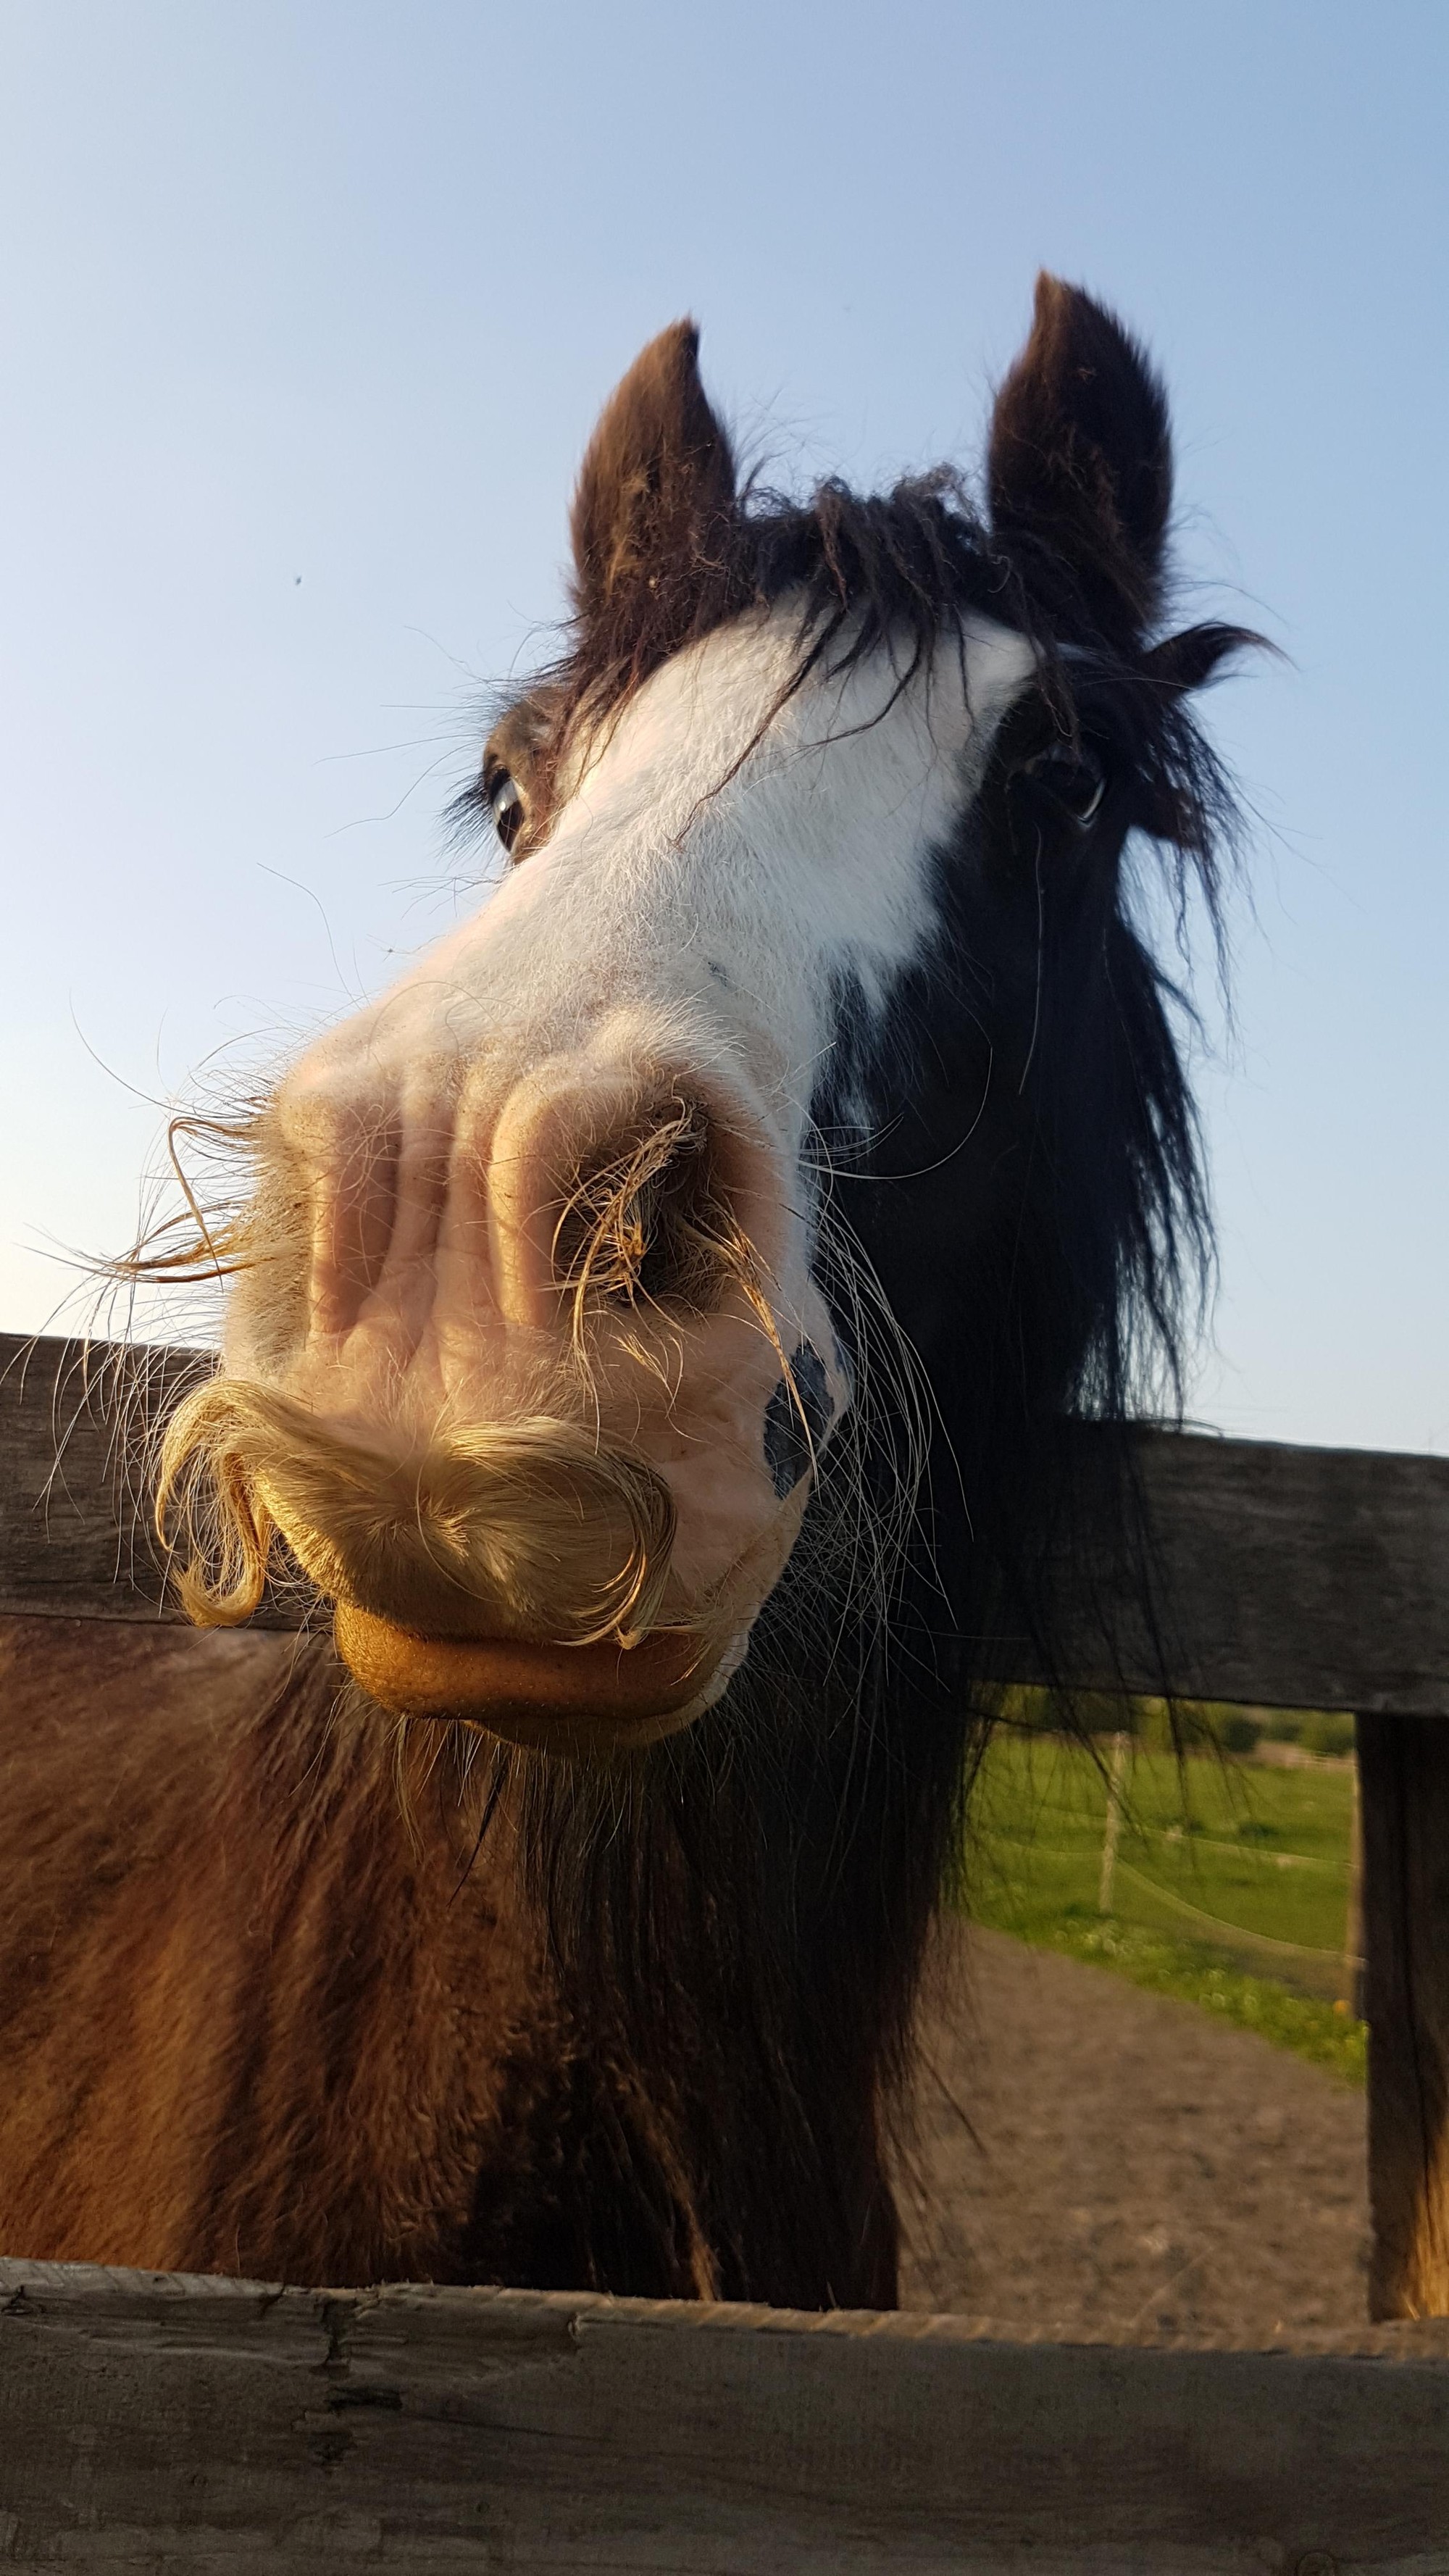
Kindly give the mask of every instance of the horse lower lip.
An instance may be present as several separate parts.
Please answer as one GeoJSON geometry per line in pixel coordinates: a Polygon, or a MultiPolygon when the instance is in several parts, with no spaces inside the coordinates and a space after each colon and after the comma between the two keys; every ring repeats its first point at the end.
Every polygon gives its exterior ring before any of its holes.
{"type": "Polygon", "coordinates": [[[688,1722],[708,1682],[715,1659],[699,1634],[661,1630],[629,1650],[612,1643],[575,1648],[513,1639],[421,1638],[370,1612],[340,1603],[335,1616],[335,1638],[341,1658],[371,1697],[399,1715],[471,1718],[513,1741],[566,1750],[606,1750],[647,1743],[688,1722]]]}

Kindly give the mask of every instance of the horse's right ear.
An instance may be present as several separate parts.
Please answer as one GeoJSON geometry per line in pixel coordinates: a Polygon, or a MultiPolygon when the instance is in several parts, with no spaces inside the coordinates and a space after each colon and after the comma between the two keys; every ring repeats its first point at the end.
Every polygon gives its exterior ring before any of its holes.
{"type": "Polygon", "coordinates": [[[681,320],[649,343],[610,397],[586,452],[572,508],[575,609],[584,627],[610,628],[627,654],[631,632],[673,628],[665,649],[690,629],[692,604],[724,558],[735,501],[735,471],[730,442],[704,394],[697,366],[698,332],[694,323],[681,320]]]}
{"type": "Polygon", "coordinates": [[[1033,329],[996,398],[989,452],[988,477],[994,531],[1019,570],[1030,598],[1057,628],[1094,628],[1115,642],[1136,642],[1157,612],[1172,487],[1172,458],[1165,393],[1142,351],[1118,321],[1083,292],[1043,272],[1037,283],[1033,329]]]}

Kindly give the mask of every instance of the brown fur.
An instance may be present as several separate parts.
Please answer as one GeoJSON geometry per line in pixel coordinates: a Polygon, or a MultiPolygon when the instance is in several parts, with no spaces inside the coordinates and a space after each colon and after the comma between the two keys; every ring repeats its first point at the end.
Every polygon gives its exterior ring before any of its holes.
{"type": "Polygon", "coordinates": [[[626,2189],[677,2202],[678,2263],[654,2277],[659,2291],[708,2291],[714,2278],[667,2143],[631,2073],[597,2045],[588,2053],[547,1975],[503,1829],[489,1832],[486,1866],[469,1867],[488,1790],[487,1766],[465,1786],[452,1748],[431,1728],[407,1738],[401,1766],[376,1711],[352,1709],[329,1651],[288,1638],[211,1636],[79,1621],[10,1619],[0,1624],[0,1801],[8,1850],[7,1904],[0,1919],[0,2031],[12,2076],[0,2098],[0,2249],[33,2257],[343,2283],[405,2277],[589,2284],[629,2260],[626,2189]]]}
{"type": "Polygon", "coordinates": [[[705,396],[697,371],[698,329],[685,320],[659,335],[641,354],[606,405],[586,454],[573,504],[574,600],[580,630],[588,634],[598,674],[610,673],[611,695],[639,682],[672,652],[750,596],[734,564],[735,472],[730,443],[705,396]]]}

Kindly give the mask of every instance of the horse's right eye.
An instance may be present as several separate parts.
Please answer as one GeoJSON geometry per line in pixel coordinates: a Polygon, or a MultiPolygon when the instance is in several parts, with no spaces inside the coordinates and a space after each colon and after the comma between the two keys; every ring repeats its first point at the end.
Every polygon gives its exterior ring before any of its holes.
{"type": "Polygon", "coordinates": [[[1094,820],[1103,801],[1107,785],[1104,769],[1095,752],[1087,745],[1075,750],[1065,743],[1055,743],[1023,764],[1020,775],[1034,787],[1041,788],[1073,823],[1077,830],[1084,832],[1094,820]]]}
{"type": "Polygon", "coordinates": [[[526,818],[521,792],[510,773],[500,770],[493,776],[486,789],[487,801],[492,821],[505,850],[511,851],[526,818]]]}

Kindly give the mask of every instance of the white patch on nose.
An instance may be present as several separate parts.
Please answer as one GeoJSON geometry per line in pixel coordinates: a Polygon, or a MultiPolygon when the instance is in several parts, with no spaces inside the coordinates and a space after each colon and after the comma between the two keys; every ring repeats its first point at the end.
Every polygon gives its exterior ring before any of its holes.
{"type": "MultiPolygon", "coordinates": [[[[369,1172],[355,1150],[316,1186],[312,1331],[280,1374],[286,1389],[330,1419],[362,1423],[407,1446],[471,1421],[519,1419],[548,1402],[591,1410],[601,1438],[643,1453],[668,1480],[677,1511],[676,1609],[717,1596],[741,1565],[774,1560],[767,1533],[787,1512],[796,1527],[809,1477],[851,1399],[813,1267],[813,1192],[805,1161],[811,1101],[827,1068],[841,984],[882,1014],[903,971],[939,936],[932,867],[979,786],[998,721],[1034,668],[1025,639],[979,620],[904,685],[884,650],[837,679],[814,680],[780,705],[799,652],[798,617],[789,604],[725,628],[659,671],[571,777],[548,841],[510,874],[476,916],[415,964],[391,992],[314,1048],[280,1098],[279,1125],[321,1100],[340,1133],[386,1139],[386,1171],[369,1172]],[[569,1397],[564,1328],[546,1295],[548,1180],[579,1103],[681,1099],[738,1149],[743,1224],[759,1249],[764,1318],[739,1302],[650,1331],[620,1314],[601,1365],[569,1397]]],[[[229,1368],[278,1379],[248,1291],[233,1310],[229,1368]]]]}
{"type": "Polygon", "coordinates": [[[606,1021],[639,1054],[698,1065],[763,1109],[783,1145],[797,1144],[825,1042],[835,980],[846,971],[876,1009],[936,929],[929,864],[976,790],[999,718],[1034,669],[1027,640],[984,620],[970,621],[903,690],[884,651],[837,680],[813,680],[775,713],[762,740],[748,749],[787,683],[798,654],[797,619],[789,603],[727,627],[663,667],[613,725],[596,757],[581,756],[548,841],[503,881],[476,915],[418,961],[387,996],[325,1039],[308,1062],[337,1081],[370,1080],[396,1096],[430,1068],[429,1091],[466,1088],[472,1113],[500,1115],[515,1081],[547,1057],[599,1058],[606,1021]]]}

